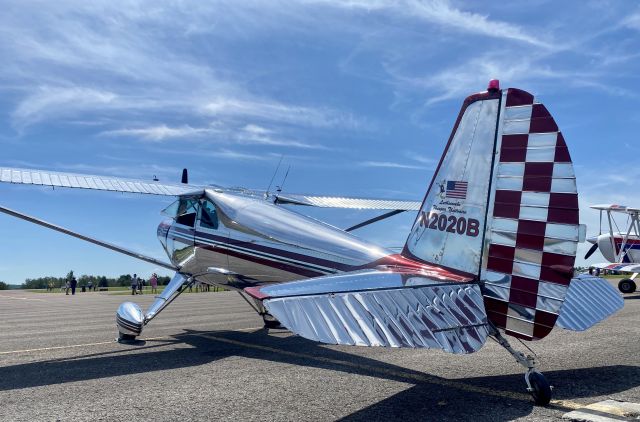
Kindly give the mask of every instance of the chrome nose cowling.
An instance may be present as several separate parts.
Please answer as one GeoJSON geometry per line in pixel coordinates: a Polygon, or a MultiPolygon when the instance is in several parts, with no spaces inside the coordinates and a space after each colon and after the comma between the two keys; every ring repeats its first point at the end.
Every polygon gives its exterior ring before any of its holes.
{"type": "Polygon", "coordinates": [[[124,302],[119,307],[116,314],[116,322],[120,334],[124,336],[138,336],[141,334],[144,323],[144,315],[141,309],[137,304],[130,302],[124,302]]]}

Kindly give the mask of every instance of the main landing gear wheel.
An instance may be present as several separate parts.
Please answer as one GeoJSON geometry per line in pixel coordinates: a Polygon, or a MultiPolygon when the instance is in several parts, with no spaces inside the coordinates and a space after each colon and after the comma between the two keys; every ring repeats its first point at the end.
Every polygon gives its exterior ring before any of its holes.
{"type": "Polygon", "coordinates": [[[633,280],[629,279],[621,279],[618,284],[618,288],[621,292],[626,294],[630,293],[634,293],[636,290],[636,284],[633,280]]]}
{"type": "Polygon", "coordinates": [[[264,328],[271,329],[280,329],[284,328],[278,320],[276,319],[271,315],[267,313],[266,313],[262,315],[264,323],[264,328]]]}
{"type": "Polygon", "coordinates": [[[118,342],[125,343],[131,343],[136,341],[136,336],[128,334],[119,333],[118,340],[118,342]]]}
{"type": "Polygon", "coordinates": [[[526,373],[525,377],[528,387],[527,389],[533,398],[536,405],[547,406],[551,399],[552,391],[551,386],[542,373],[535,370],[531,370],[526,373]]]}

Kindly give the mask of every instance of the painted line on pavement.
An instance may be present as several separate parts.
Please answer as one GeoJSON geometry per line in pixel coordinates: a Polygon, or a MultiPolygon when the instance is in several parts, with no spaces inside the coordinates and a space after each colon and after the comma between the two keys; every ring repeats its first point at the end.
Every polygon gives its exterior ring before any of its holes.
{"type": "Polygon", "coordinates": [[[45,301],[44,299],[34,298],[20,297],[8,296],[4,295],[0,295],[0,298],[5,298],[14,300],[18,300],[37,301],[45,301]]]}
{"type": "MultiPolygon", "coordinates": [[[[36,352],[56,350],[60,350],[76,348],[89,347],[102,345],[109,344],[117,344],[117,340],[112,340],[108,341],[105,341],[90,343],[77,344],[73,345],[55,346],[39,348],[28,349],[8,351],[0,352],[0,355],[6,355],[15,354],[36,352]]],[[[144,338],[138,339],[141,341],[154,341],[168,339],[175,336],[161,336],[159,337],[144,338]]],[[[252,331],[263,328],[261,327],[250,327],[252,328],[238,329],[232,331],[238,331],[242,332],[247,331],[252,331]]],[[[136,350],[133,348],[129,350],[136,350]]]]}

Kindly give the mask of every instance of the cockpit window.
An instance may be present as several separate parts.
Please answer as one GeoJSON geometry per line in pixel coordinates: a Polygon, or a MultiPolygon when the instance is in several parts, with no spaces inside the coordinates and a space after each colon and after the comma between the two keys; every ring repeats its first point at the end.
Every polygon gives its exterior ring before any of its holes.
{"type": "Polygon", "coordinates": [[[196,219],[198,202],[196,199],[188,198],[180,198],[162,211],[162,213],[175,219],[176,223],[193,227],[196,219]]]}
{"type": "Polygon", "coordinates": [[[180,198],[167,207],[161,213],[172,218],[175,218],[185,214],[193,213],[197,213],[197,207],[198,201],[194,199],[180,198]]]}
{"type": "Polygon", "coordinates": [[[218,229],[218,219],[215,207],[211,202],[207,200],[202,203],[200,223],[200,226],[204,228],[214,229],[218,229]]]}

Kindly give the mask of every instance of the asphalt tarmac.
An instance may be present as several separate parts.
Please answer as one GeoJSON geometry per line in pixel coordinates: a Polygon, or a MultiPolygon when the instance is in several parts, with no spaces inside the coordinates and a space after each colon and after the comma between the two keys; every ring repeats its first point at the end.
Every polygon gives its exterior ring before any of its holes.
{"type": "MultiPolygon", "coordinates": [[[[549,407],[535,407],[525,391],[524,371],[503,348],[489,340],[484,348],[475,354],[459,356],[431,350],[364,348],[320,345],[279,330],[264,331],[261,320],[235,292],[184,294],[145,328],[140,343],[128,345],[116,343],[115,311],[120,303],[133,297],[99,293],[45,294],[17,291],[0,291],[0,421],[77,420],[256,420],[344,420],[351,421],[392,420],[553,420],[576,408],[606,399],[640,402],[640,294],[626,295],[624,310],[582,334],[557,329],[544,340],[527,344],[539,355],[540,367],[554,387],[554,400],[549,407]]],[[[151,294],[132,298],[146,308],[153,300],[151,294]]],[[[524,351],[523,345],[513,341],[515,347],[524,351]]]]}

